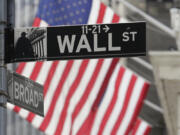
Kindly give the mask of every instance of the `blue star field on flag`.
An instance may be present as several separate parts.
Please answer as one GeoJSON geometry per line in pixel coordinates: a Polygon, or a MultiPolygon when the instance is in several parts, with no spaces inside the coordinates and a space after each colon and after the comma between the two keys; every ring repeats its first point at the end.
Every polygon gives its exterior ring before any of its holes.
{"type": "Polygon", "coordinates": [[[82,24],[86,24],[88,20],[89,15],[92,2],[91,0],[50,0],[41,0],[39,5],[39,9],[42,9],[38,11],[37,17],[40,18],[48,23],[50,26],[55,25],[63,25],[82,24]]]}

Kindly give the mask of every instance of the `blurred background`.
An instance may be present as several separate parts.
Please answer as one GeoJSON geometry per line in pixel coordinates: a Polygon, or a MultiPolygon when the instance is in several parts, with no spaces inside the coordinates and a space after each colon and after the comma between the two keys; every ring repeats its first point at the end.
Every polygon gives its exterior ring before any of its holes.
{"type": "MultiPolygon", "coordinates": [[[[142,76],[150,82],[150,89],[147,96],[140,114],[140,117],[149,123],[152,127],[151,135],[167,135],[167,130],[163,115],[163,112],[157,92],[152,70],[153,70],[152,65],[150,64],[148,56],[144,57],[128,58],[123,58],[125,63],[128,67],[142,76]]],[[[143,16],[124,5],[118,0],[102,0],[105,4],[113,8],[114,11],[119,15],[124,17],[130,21],[147,21],[147,51],[155,50],[162,51],[172,51],[177,49],[176,42],[175,38],[166,32],[162,31],[159,27],[154,25],[149,21],[143,17],[143,16]]],[[[170,9],[177,6],[178,1],[172,0],[125,0],[134,6],[141,11],[143,15],[145,12],[148,16],[153,17],[157,21],[158,21],[164,25],[170,27],[170,9]]],[[[33,20],[35,17],[39,0],[15,0],[15,27],[19,27],[32,26],[33,20]]],[[[34,128],[27,122],[21,118],[15,113],[9,110],[8,109],[7,126],[8,124],[7,131],[7,135],[43,135],[43,133],[34,128]]]]}

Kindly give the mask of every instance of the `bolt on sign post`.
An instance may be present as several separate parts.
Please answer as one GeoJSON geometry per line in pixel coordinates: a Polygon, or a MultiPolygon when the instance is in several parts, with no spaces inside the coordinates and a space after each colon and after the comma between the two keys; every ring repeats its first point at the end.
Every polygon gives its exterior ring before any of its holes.
{"type": "Polygon", "coordinates": [[[33,27],[25,28],[16,28],[12,31],[13,30],[7,30],[7,40],[12,42],[7,44],[6,63],[15,62],[25,61],[48,60],[58,60],[75,59],[98,58],[105,58],[135,56],[141,56],[146,55],[146,27],[145,22],[137,22],[135,23],[128,23],[106,24],[85,25],[65,26],[49,27],[31,28],[33,27]]]}

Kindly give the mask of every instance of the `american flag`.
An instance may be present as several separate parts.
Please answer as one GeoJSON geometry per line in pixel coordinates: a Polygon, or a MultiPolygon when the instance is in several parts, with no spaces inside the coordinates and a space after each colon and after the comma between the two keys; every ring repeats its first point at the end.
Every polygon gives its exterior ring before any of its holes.
{"type": "Polygon", "coordinates": [[[140,118],[139,117],[136,121],[134,126],[133,127],[131,135],[148,135],[150,133],[151,129],[151,128],[150,124],[140,118]]]}
{"type": "MultiPolygon", "coordinates": [[[[49,135],[79,135],[90,134],[94,135],[98,134],[113,135],[117,134],[126,135],[132,133],[134,125],[146,94],[149,86],[149,83],[142,78],[120,64],[118,59],[95,59],[91,60],[87,59],[87,60],[54,61],[46,62],[40,62],[20,63],[16,71],[16,72],[44,85],[44,104],[45,118],[41,117],[18,107],[8,104],[9,107],[31,123],[37,128],[49,135]]],[[[34,22],[34,26],[65,25],[80,24],[111,23],[124,21],[108,7],[98,0],[77,0],[79,1],[71,0],[40,0],[38,12],[34,22]]]]}

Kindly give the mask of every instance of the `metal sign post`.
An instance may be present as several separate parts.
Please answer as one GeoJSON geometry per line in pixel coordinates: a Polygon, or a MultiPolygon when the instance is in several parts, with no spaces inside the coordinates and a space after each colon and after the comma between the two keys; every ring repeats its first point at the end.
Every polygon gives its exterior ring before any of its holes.
{"type": "Polygon", "coordinates": [[[1,0],[0,3],[0,106],[1,104],[0,109],[0,135],[6,135],[6,109],[1,106],[5,106],[5,105],[7,101],[5,96],[7,91],[6,78],[6,68],[4,63],[4,59],[5,45],[4,47],[5,43],[4,39],[5,33],[4,35],[4,30],[6,26],[7,18],[7,0],[1,0]]]}
{"type": "Polygon", "coordinates": [[[7,110],[5,109],[7,101],[7,72],[5,62],[5,28],[8,27],[13,27],[14,23],[14,9],[15,5],[14,0],[1,0],[0,3],[0,135],[6,135],[7,133],[7,127],[6,129],[7,123],[7,110]]]}

